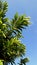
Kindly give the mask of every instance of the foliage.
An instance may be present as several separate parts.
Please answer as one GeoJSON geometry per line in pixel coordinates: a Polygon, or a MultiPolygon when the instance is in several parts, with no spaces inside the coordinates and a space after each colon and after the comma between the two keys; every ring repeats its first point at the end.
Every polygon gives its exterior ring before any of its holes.
{"type": "Polygon", "coordinates": [[[0,59],[0,65],[3,65],[2,61],[0,59]]]}
{"type": "Polygon", "coordinates": [[[23,60],[22,58],[19,65],[27,65],[25,64],[30,61],[29,60],[28,58],[24,58],[23,60]]]}
{"type": "Polygon", "coordinates": [[[11,19],[13,20],[8,20],[10,19],[6,18],[6,14],[8,7],[8,5],[6,1],[4,2],[0,0],[0,60],[7,61],[5,62],[10,62],[14,63],[15,59],[18,57],[23,57],[23,55],[25,55],[26,48],[24,44],[21,44],[23,43],[19,40],[22,36],[22,30],[25,29],[26,29],[26,26],[27,28],[30,23],[29,21],[30,19],[30,18],[23,15],[21,16],[19,16],[17,12],[14,16],[15,17],[11,19]]]}

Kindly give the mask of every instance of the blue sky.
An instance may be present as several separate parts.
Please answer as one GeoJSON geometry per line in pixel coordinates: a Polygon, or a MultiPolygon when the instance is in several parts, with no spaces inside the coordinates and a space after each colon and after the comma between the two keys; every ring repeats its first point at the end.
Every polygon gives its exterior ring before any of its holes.
{"type": "Polygon", "coordinates": [[[27,29],[23,31],[24,38],[22,40],[23,44],[24,42],[27,48],[26,57],[29,57],[30,58],[30,62],[26,64],[29,65],[37,65],[37,0],[7,0],[8,2],[9,7],[8,8],[7,17],[9,17],[11,19],[17,11],[19,13],[19,15],[23,14],[27,14],[26,15],[31,17],[31,20],[30,20],[32,23],[27,29]]]}

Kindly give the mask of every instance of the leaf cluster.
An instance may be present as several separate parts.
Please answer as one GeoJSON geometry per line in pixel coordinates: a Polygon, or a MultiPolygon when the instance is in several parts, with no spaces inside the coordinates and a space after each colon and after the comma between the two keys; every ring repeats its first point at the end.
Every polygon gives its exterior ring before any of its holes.
{"type": "Polygon", "coordinates": [[[25,45],[23,45],[21,41],[18,40],[22,37],[22,30],[25,29],[26,29],[26,26],[27,28],[30,23],[29,21],[30,19],[30,18],[23,15],[21,16],[19,16],[17,12],[14,16],[15,17],[11,19],[13,20],[8,20],[10,19],[6,18],[6,14],[8,7],[8,5],[6,1],[4,2],[0,0],[0,59],[7,62],[12,62],[10,61],[14,62],[14,60],[18,57],[22,57],[25,53],[26,49],[25,45]]]}

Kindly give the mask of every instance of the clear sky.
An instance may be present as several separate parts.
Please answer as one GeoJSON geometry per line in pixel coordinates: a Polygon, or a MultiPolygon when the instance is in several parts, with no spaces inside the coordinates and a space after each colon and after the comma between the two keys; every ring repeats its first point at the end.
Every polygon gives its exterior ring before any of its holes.
{"type": "Polygon", "coordinates": [[[37,65],[37,0],[5,0],[8,1],[9,6],[7,14],[7,18],[8,17],[11,19],[17,11],[20,15],[22,14],[26,14],[26,15],[31,17],[31,21],[32,23],[27,29],[23,31],[24,39],[22,39],[22,42],[25,43],[25,44],[27,48],[26,57],[29,57],[30,58],[30,62],[26,64],[29,65],[37,65]]]}

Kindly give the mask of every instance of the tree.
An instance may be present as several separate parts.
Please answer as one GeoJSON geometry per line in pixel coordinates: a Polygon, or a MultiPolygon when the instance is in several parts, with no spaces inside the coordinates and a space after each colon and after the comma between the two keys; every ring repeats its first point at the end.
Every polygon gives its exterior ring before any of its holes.
{"type": "MultiPolygon", "coordinates": [[[[30,18],[24,15],[19,16],[18,13],[17,13],[14,15],[14,18],[12,18],[12,20],[10,20],[8,18],[6,18],[6,13],[8,9],[8,5],[6,1],[4,2],[0,0],[0,59],[3,62],[3,65],[7,65],[10,61],[12,65],[15,64],[15,60],[16,58],[23,58],[24,55],[25,55],[25,51],[26,51],[26,46],[20,41],[20,38],[22,38],[22,30],[27,28],[26,27],[28,27],[29,24],[31,23],[29,22],[30,18]]],[[[25,65],[28,60],[28,58],[20,59],[21,61],[20,61],[19,65],[23,65],[24,64],[25,65]],[[25,61],[26,60],[26,61],[25,61]],[[25,63],[24,62],[25,62],[25,63]]]]}

